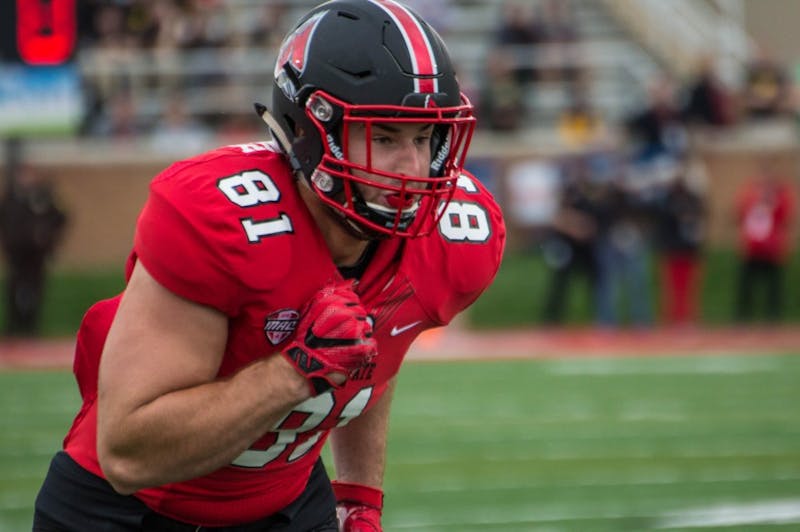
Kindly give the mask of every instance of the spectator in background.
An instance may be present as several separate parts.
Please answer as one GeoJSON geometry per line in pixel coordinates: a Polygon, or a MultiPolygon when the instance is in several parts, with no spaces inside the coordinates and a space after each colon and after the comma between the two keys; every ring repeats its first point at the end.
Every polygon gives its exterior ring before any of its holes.
{"type": "Polygon", "coordinates": [[[98,49],[112,52],[118,52],[122,49],[127,50],[129,44],[131,44],[127,30],[126,23],[127,8],[123,5],[112,3],[107,3],[97,2],[91,12],[91,38],[98,49]]]}
{"type": "Polygon", "coordinates": [[[740,244],[740,270],[735,311],[738,321],[752,320],[756,314],[756,295],[760,293],[765,297],[763,311],[768,321],[775,322],[781,319],[783,313],[784,297],[783,281],[785,266],[790,246],[789,229],[794,214],[795,198],[787,179],[778,172],[773,161],[766,157],[762,160],[758,173],[745,183],[739,191],[736,207],[740,244]]]}
{"type": "Polygon", "coordinates": [[[103,102],[122,87],[132,87],[137,82],[136,77],[132,74],[134,65],[139,59],[140,52],[137,40],[128,28],[128,8],[123,5],[108,3],[96,3],[86,15],[92,17],[90,37],[84,38],[93,45],[83,52],[89,56],[88,61],[93,67],[93,83],[99,102],[103,102]]]}
{"type": "Polygon", "coordinates": [[[762,49],[759,49],[753,59],[746,67],[745,79],[742,97],[744,110],[748,118],[755,119],[772,118],[789,115],[791,108],[791,82],[783,66],[781,65],[762,49]]]}
{"type": "Polygon", "coordinates": [[[607,130],[603,118],[593,107],[584,90],[574,87],[569,94],[570,103],[559,115],[557,126],[559,138],[566,146],[572,149],[588,149],[602,144],[607,136],[607,130]]]}
{"type": "Polygon", "coordinates": [[[182,86],[181,63],[185,58],[181,56],[180,50],[193,41],[187,14],[174,0],[160,0],[151,4],[149,26],[147,37],[151,59],[157,67],[154,83],[164,90],[177,90],[182,86]]]}
{"type": "Polygon", "coordinates": [[[701,257],[706,235],[707,206],[704,192],[706,179],[704,171],[698,162],[687,161],[679,166],[658,203],[656,242],[660,253],[661,295],[662,321],[668,325],[687,325],[695,322],[698,316],[699,302],[699,283],[701,272],[701,257]]]}
{"type": "Polygon", "coordinates": [[[542,320],[549,324],[559,324],[563,322],[570,291],[570,286],[576,279],[583,278],[586,282],[593,310],[595,305],[594,295],[597,283],[598,269],[595,253],[595,242],[600,224],[598,206],[602,191],[593,179],[586,159],[582,157],[572,157],[565,160],[562,165],[562,179],[563,185],[559,206],[554,218],[550,233],[542,245],[544,260],[552,271],[551,281],[547,284],[548,288],[542,312],[542,320]]]}
{"type": "Polygon", "coordinates": [[[134,139],[139,135],[145,132],[144,128],[139,122],[135,101],[130,90],[122,88],[110,95],[105,105],[97,109],[97,113],[87,117],[84,133],[90,136],[98,138],[121,140],[126,139],[134,139]]]}
{"type": "Polygon", "coordinates": [[[9,182],[5,195],[0,202],[0,242],[7,264],[6,305],[6,316],[5,333],[14,336],[32,336],[38,333],[45,288],[47,263],[61,240],[67,217],[56,202],[51,185],[40,173],[28,166],[21,166],[9,182]]]}
{"type": "Polygon", "coordinates": [[[705,56],[699,62],[697,72],[686,88],[686,102],[682,112],[684,118],[690,125],[709,126],[713,128],[726,126],[732,124],[734,120],[731,95],[720,79],[716,72],[716,66],[713,57],[705,56]]]}
{"type": "Polygon", "coordinates": [[[497,47],[490,50],[486,62],[486,75],[483,80],[477,105],[481,123],[491,130],[498,131],[514,131],[518,129],[526,117],[527,113],[525,98],[525,90],[518,81],[515,74],[513,59],[505,49],[497,47]]]}
{"type": "Polygon", "coordinates": [[[544,38],[543,31],[536,17],[536,13],[532,4],[511,0],[506,0],[502,5],[499,24],[495,32],[495,44],[506,50],[513,62],[514,75],[518,83],[525,84],[535,81],[538,77],[536,50],[535,46],[542,43],[544,38]]]}
{"type": "Polygon", "coordinates": [[[542,69],[545,78],[576,83],[581,81],[582,69],[579,63],[580,51],[578,47],[580,36],[572,4],[569,0],[544,0],[537,18],[542,36],[541,40],[545,46],[542,47],[542,69]]]}
{"type": "Polygon", "coordinates": [[[623,162],[615,170],[604,179],[605,185],[598,208],[602,224],[595,243],[598,266],[597,298],[597,321],[600,326],[613,328],[626,322],[637,327],[651,326],[653,320],[648,263],[650,248],[652,177],[640,175],[642,170],[649,174],[652,168],[628,171],[623,162]]]}
{"type": "MultiPolygon", "coordinates": [[[[132,93],[148,82],[147,76],[138,74],[137,68],[148,59],[142,47],[149,44],[151,16],[150,4],[143,2],[109,2],[101,0],[87,0],[78,4],[79,42],[81,59],[89,68],[84,83],[85,112],[80,129],[81,135],[116,135],[108,130],[115,129],[127,130],[134,120],[123,116],[133,111],[130,102],[132,93]]],[[[127,136],[126,132],[117,136],[127,136]]]]}
{"type": "Polygon", "coordinates": [[[627,140],[630,146],[630,155],[636,163],[648,162],[659,157],[679,158],[683,157],[687,149],[688,140],[686,130],[676,98],[673,83],[668,79],[660,76],[651,82],[648,91],[648,101],[645,107],[635,113],[626,120],[625,127],[627,134],[627,140]]]}
{"type": "Polygon", "coordinates": [[[161,120],[150,133],[149,142],[152,148],[156,151],[164,154],[177,155],[192,153],[208,149],[214,137],[213,133],[206,125],[191,117],[186,108],[185,96],[181,94],[174,94],[166,100],[161,120]]]}
{"type": "Polygon", "coordinates": [[[184,2],[182,28],[180,43],[183,48],[198,48],[221,47],[227,45],[231,38],[231,20],[226,3],[219,0],[189,0],[184,2]]]}

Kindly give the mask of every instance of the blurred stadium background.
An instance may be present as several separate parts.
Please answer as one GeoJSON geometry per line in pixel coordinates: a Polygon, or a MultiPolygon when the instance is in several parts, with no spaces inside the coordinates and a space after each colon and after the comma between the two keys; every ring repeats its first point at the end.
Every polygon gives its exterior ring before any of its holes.
{"type": "MultiPolygon", "coordinates": [[[[443,35],[481,119],[471,152],[470,169],[493,190],[505,211],[510,231],[507,257],[495,284],[450,332],[425,336],[414,350],[398,391],[387,477],[386,530],[504,530],[797,529],[800,525],[800,340],[800,265],[798,216],[787,218],[782,314],[770,320],[767,311],[745,323],[736,311],[741,253],[736,211],[743,185],[769,167],[785,185],[795,205],[800,174],[800,3],[790,0],[410,0],[443,35]],[[614,301],[611,320],[599,320],[590,280],[571,280],[557,319],[546,311],[546,301],[566,256],[558,238],[565,191],[582,178],[590,185],[590,197],[608,197],[610,185],[625,196],[623,203],[604,203],[600,225],[619,225],[636,251],[632,261],[614,263],[619,269],[643,264],[638,280],[614,273],[622,298],[614,301]],[[669,323],[661,310],[669,294],[660,271],[665,254],[661,215],[671,184],[684,180],[705,206],[697,248],[701,270],[696,315],[687,323],[669,323]],[[487,361],[431,361],[443,353],[452,359],[464,354],[487,361]],[[490,337],[491,341],[458,340],[458,330],[490,337]]],[[[4,139],[0,191],[7,193],[18,176],[33,172],[48,183],[68,222],[49,264],[39,339],[0,339],[0,531],[29,530],[31,506],[48,461],[77,409],[78,396],[67,368],[71,336],[88,305],[119,290],[136,218],[153,175],[176,159],[217,145],[264,139],[263,126],[252,111],[253,101],[270,102],[272,64],[280,38],[314,0],[22,0],[0,2],[0,138],[4,139]]],[[[0,279],[9,277],[3,260],[0,279]]]]}
{"type": "MultiPolygon", "coordinates": [[[[666,245],[659,236],[660,215],[669,186],[683,177],[701,201],[705,214],[697,228],[703,268],[698,305],[700,322],[725,323],[734,318],[739,250],[735,207],[743,184],[768,166],[796,193],[800,159],[798,147],[798,39],[792,25],[800,9],[792,0],[687,0],[671,2],[595,0],[533,1],[413,0],[445,37],[460,71],[462,85],[476,105],[481,119],[468,167],[493,190],[505,210],[510,230],[509,257],[499,283],[472,315],[475,325],[536,325],[546,318],[543,308],[554,270],[569,258],[558,238],[559,204],[573,182],[585,179],[596,196],[607,194],[610,183],[624,186],[626,207],[607,202],[598,224],[635,245],[630,258],[633,280],[620,275],[614,282],[646,311],[640,321],[657,323],[667,291],[659,270],[666,245]],[[497,305],[509,292],[517,297],[497,305]]],[[[176,159],[211,146],[265,138],[264,126],[253,116],[252,102],[270,102],[272,64],[279,38],[314,0],[167,0],[30,1],[17,33],[15,2],[4,2],[1,10],[3,63],[0,87],[0,137],[21,139],[4,145],[6,164],[0,175],[6,186],[22,171],[32,171],[50,182],[69,221],[50,264],[56,280],[119,271],[129,249],[135,219],[152,176],[176,159]],[[44,26],[53,34],[36,34],[44,26]]],[[[55,286],[46,300],[43,334],[60,335],[74,330],[80,311],[96,294],[90,287],[71,292],[67,301],[55,286]]],[[[800,319],[799,287],[797,254],[798,216],[788,219],[784,317],[800,319]]],[[[568,304],[558,322],[592,323],[596,315],[580,282],[567,294],[568,304]]],[[[631,319],[621,311],[618,323],[631,319]]]]}

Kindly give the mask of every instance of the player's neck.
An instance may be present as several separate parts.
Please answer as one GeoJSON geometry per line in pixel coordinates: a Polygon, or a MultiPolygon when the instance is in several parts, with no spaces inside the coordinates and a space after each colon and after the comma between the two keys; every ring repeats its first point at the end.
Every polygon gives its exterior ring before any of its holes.
{"type": "Polygon", "coordinates": [[[369,241],[360,239],[351,234],[337,221],[332,218],[332,214],[308,186],[301,181],[298,188],[302,197],[317,225],[326,243],[334,262],[337,267],[346,267],[356,265],[369,245],[369,241]]]}

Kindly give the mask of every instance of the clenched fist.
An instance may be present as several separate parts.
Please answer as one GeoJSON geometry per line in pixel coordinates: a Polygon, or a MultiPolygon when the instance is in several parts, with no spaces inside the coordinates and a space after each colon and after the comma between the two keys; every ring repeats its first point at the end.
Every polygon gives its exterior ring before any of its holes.
{"type": "Polygon", "coordinates": [[[376,342],[372,337],[372,327],[367,318],[367,314],[354,291],[352,282],[348,281],[329,285],[320,290],[302,309],[294,339],[282,353],[293,365],[297,371],[307,379],[313,395],[317,395],[333,387],[338,387],[335,377],[336,373],[348,377],[373,360],[377,352],[376,342]]]}

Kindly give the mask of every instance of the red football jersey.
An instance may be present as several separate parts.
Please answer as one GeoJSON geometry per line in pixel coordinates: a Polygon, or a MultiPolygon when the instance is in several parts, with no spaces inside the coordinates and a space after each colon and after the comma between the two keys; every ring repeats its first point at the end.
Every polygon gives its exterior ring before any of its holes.
{"type": "Polygon", "coordinates": [[[794,197],[790,186],[785,183],[768,184],[756,181],[746,185],[739,194],[737,205],[739,221],[739,237],[741,249],[748,258],[760,259],[779,262],[786,258],[791,242],[789,237],[791,221],[794,213],[794,197]]]}
{"type": "MultiPolygon", "coordinates": [[[[279,351],[289,343],[302,305],[326,283],[340,276],[325,243],[299,194],[285,158],[267,142],[225,147],[173,165],[156,177],[138,222],[128,272],[139,259],[162,285],[183,297],[219,309],[230,317],[229,337],[219,376],[230,375],[254,360],[279,351]]],[[[208,526],[224,526],[252,521],[282,509],[302,492],[331,428],[343,425],[369,408],[384,392],[390,378],[396,374],[412,341],[424,330],[444,325],[479,296],[497,273],[504,247],[505,229],[500,210],[488,192],[473,178],[465,174],[459,180],[458,189],[442,216],[438,229],[425,238],[383,240],[355,288],[374,323],[374,333],[379,349],[373,365],[343,386],[304,401],[227,467],[197,479],[139,491],[135,495],[160,514],[208,526]]],[[[78,334],[74,369],[84,402],[65,441],[65,450],[86,469],[102,477],[96,454],[96,395],[99,358],[120,297],[96,303],[87,313],[78,334]]]]}

